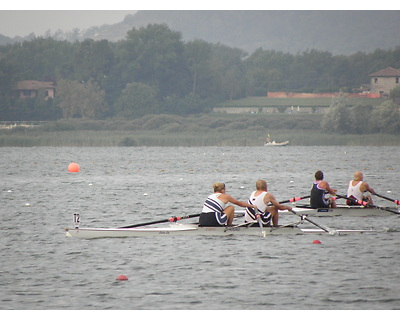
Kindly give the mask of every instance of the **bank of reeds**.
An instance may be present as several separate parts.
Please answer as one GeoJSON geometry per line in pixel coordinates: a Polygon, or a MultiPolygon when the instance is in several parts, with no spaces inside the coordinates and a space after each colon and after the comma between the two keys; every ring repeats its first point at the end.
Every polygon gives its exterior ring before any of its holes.
{"type": "Polygon", "coordinates": [[[317,115],[301,115],[295,116],[281,115],[267,116],[245,115],[207,115],[188,117],[183,117],[168,115],[153,115],[134,120],[112,120],[102,121],[68,120],[50,122],[33,127],[18,127],[0,130],[0,146],[5,147],[63,146],[96,147],[123,146],[262,146],[268,134],[272,140],[281,141],[289,140],[291,145],[301,145],[305,146],[320,145],[369,145],[374,146],[387,145],[400,146],[399,136],[378,134],[360,135],[343,135],[322,133],[319,126],[321,117],[317,115]]]}

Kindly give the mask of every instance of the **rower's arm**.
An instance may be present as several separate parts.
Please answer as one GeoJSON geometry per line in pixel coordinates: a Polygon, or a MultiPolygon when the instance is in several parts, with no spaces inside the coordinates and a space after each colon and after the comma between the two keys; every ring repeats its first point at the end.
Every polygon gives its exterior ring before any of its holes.
{"type": "Polygon", "coordinates": [[[372,194],[376,194],[376,193],[373,188],[369,186],[369,184],[365,182],[366,186],[365,184],[366,190],[367,191],[368,191],[372,194]]]}
{"type": "Polygon", "coordinates": [[[241,201],[236,199],[231,196],[227,195],[225,195],[227,200],[231,203],[239,206],[242,207],[256,208],[257,207],[246,202],[241,201]]]}
{"type": "Polygon", "coordinates": [[[326,182],[325,187],[325,189],[329,194],[334,195],[336,194],[337,190],[338,189],[334,189],[329,186],[329,183],[326,182]]]}
{"type": "Polygon", "coordinates": [[[264,200],[266,204],[270,203],[275,206],[278,210],[291,210],[292,208],[288,206],[282,205],[278,202],[272,194],[267,193],[267,194],[264,199],[264,200]]]}

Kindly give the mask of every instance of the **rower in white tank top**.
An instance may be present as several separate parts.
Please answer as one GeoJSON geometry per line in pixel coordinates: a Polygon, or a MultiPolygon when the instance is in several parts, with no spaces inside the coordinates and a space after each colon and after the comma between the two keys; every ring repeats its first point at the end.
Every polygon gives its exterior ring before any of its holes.
{"type": "Polygon", "coordinates": [[[280,204],[275,198],[273,194],[268,192],[268,186],[265,180],[260,179],[256,183],[256,191],[252,192],[249,198],[248,202],[250,207],[256,207],[256,211],[251,208],[246,209],[245,220],[247,222],[257,222],[257,215],[260,214],[263,224],[267,226],[270,225],[277,226],[279,218],[278,210],[291,210],[291,207],[280,204]]]}
{"type": "Polygon", "coordinates": [[[371,196],[363,194],[367,191],[372,194],[376,194],[373,188],[369,186],[368,182],[363,181],[363,174],[359,171],[355,171],[353,180],[349,182],[347,194],[347,198],[346,205],[360,205],[359,201],[361,201],[363,206],[373,205],[373,201],[371,196]],[[352,201],[351,198],[355,198],[357,200],[352,201]]]}
{"type": "Polygon", "coordinates": [[[349,184],[347,193],[347,197],[351,197],[352,196],[358,200],[363,200],[363,192],[361,192],[360,187],[362,183],[362,181],[357,181],[359,182],[355,185],[353,185],[354,180],[353,180],[349,182],[349,184]]]}
{"type": "Polygon", "coordinates": [[[257,206],[257,209],[250,208],[246,208],[245,213],[245,222],[253,222],[251,221],[257,222],[257,214],[261,215],[261,218],[263,222],[263,224],[267,224],[270,222],[271,218],[271,213],[269,212],[264,213],[267,207],[267,206],[264,202],[264,198],[267,193],[266,191],[265,191],[261,193],[257,196],[254,194],[258,191],[254,191],[250,196],[248,202],[249,203],[253,205],[257,206]]]}

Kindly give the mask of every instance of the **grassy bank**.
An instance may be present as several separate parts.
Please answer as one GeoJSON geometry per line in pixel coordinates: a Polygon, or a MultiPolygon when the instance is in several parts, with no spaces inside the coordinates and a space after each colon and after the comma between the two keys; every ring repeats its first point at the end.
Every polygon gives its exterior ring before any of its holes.
{"type": "MultiPolygon", "coordinates": [[[[0,133],[0,147],[62,146],[97,147],[120,146],[262,146],[264,142],[266,135],[257,131],[251,130],[234,130],[219,132],[215,130],[208,132],[198,133],[194,131],[186,131],[171,133],[167,133],[160,131],[140,131],[130,132],[114,130],[108,131],[76,130],[77,131],[57,132],[22,132],[4,135],[0,133]]],[[[378,134],[370,135],[341,135],[323,134],[305,130],[297,131],[278,130],[276,131],[270,131],[270,135],[277,141],[284,141],[289,140],[291,145],[311,146],[316,145],[383,146],[400,146],[399,136],[378,134]]]]}
{"type": "Polygon", "coordinates": [[[63,146],[101,147],[116,146],[262,146],[268,133],[276,141],[290,141],[290,145],[310,146],[315,145],[369,145],[374,146],[387,145],[400,146],[399,136],[378,134],[364,135],[339,135],[324,133],[318,128],[322,117],[315,115],[300,115],[296,116],[278,115],[259,116],[253,115],[217,115],[213,114],[186,118],[169,115],[160,115],[148,116],[135,120],[116,120],[102,121],[68,120],[47,123],[31,127],[18,127],[0,130],[0,146],[4,147],[63,146]]]}

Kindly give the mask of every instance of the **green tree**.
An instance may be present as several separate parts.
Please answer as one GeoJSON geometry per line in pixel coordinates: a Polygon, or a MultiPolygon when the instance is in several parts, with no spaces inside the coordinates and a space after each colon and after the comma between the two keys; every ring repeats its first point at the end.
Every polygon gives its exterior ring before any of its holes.
{"type": "Polygon", "coordinates": [[[313,49],[300,53],[295,56],[288,75],[291,86],[294,90],[301,91],[306,91],[315,90],[318,88],[326,88],[330,86],[331,72],[330,67],[333,61],[332,56],[329,52],[323,52],[313,49]]]}
{"type": "Polygon", "coordinates": [[[209,95],[210,89],[215,85],[212,77],[213,73],[211,61],[211,44],[208,43],[202,40],[196,40],[188,42],[185,46],[185,56],[191,73],[192,83],[191,93],[195,95],[197,94],[202,97],[209,95]]]}
{"type": "Polygon", "coordinates": [[[248,59],[245,60],[245,73],[247,80],[247,93],[250,95],[265,96],[268,91],[285,91],[290,88],[288,83],[289,77],[289,71],[293,63],[293,56],[289,54],[273,50],[264,51],[261,47],[253,52],[248,59]]]}
{"type": "Polygon", "coordinates": [[[137,29],[134,28],[127,33],[127,40],[120,44],[118,52],[119,65],[117,66],[118,74],[125,83],[134,82],[140,82],[145,83],[157,89],[159,93],[162,97],[174,94],[181,95],[186,95],[190,90],[190,85],[189,72],[184,55],[184,46],[179,32],[171,31],[166,24],[149,24],[148,26],[137,29]]]}
{"type": "Polygon", "coordinates": [[[63,116],[65,118],[77,118],[100,119],[104,116],[108,109],[104,99],[105,94],[104,93],[97,84],[90,80],[87,82],[81,82],[74,80],[73,81],[67,80],[62,80],[58,82],[56,100],[62,110],[63,116]]]}
{"type": "Polygon", "coordinates": [[[62,66],[66,64],[71,64],[73,53],[73,45],[65,41],[57,41],[50,38],[45,38],[39,37],[28,41],[24,41],[21,43],[17,43],[7,48],[5,56],[6,61],[17,66],[17,73],[16,77],[20,80],[55,81],[57,76],[61,71],[62,66]]]}
{"type": "Polygon", "coordinates": [[[122,117],[130,119],[143,117],[143,115],[150,114],[159,113],[159,102],[157,99],[157,93],[155,89],[145,84],[141,83],[128,83],[120,96],[117,100],[115,105],[115,109],[118,117],[122,117]]]}
{"type": "Polygon", "coordinates": [[[45,100],[43,95],[37,96],[39,97],[22,99],[16,98],[12,100],[12,107],[8,115],[9,119],[7,120],[22,121],[42,121],[57,120],[62,117],[62,113],[60,109],[56,104],[53,99],[45,100]]]}
{"type": "Polygon", "coordinates": [[[1,59],[1,55],[0,57],[0,99],[4,99],[6,97],[10,97],[12,94],[12,90],[13,88],[16,84],[16,77],[17,67],[15,64],[7,62],[6,59],[1,59]]]}
{"type": "Polygon", "coordinates": [[[350,112],[350,108],[345,97],[338,97],[333,99],[328,111],[324,116],[321,124],[321,128],[326,132],[339,133],[343,134],[351,131],[350,112]]]}
{"type": "Polygon", "coordinates": [[[397,105],[400,105],[400,86],[397,86],[397,87],[391,90],[389,96],[392,101],[397,105]]]}
{"type": "Polygon", "coordinates": [[[372,129],[370,122],[374,121],[372,117],[371,117],[373,109],[371,105],[362,105],[358,104],[353,106],[349,108],[349,123],[350,125],[346,133],[362,134],[371,133],[372,129]]]}
{"type": "Polygon", "coordinates": [[[6,59],[1,59],[0,55],[0,120],[17,120],[16,118],[12,119],[12,115],[14,111],[12,107],[13,101],[12,103],[12,98],[13,88],[16,84],[16,70],[17,70],[16,66],[12,64],[7,62],[6,59]]]}
{"type": "Polygon", "coordinates": [[[109,42],[106,40],[96,41],[88,39],[78,44],[74,56],[75,79],[81,81],[87,81],[91,79],[99,84],[104,88],[107,77],[114,62],[114,53],[109,42]]]}
{"type": "Polygon", "coordinates": [[[386,101],[375,109],[371,116],[374,121],[372,122],[374,127],[375,131],[383,133],[394,134],[400,134],[400,113],[399,106],[392,101],[386,101]]]}
{"type": "Polygon", "coordinates": [[[199,113],[208,112],[211,104],[212,106],[216,102],[209,99],[201,99],[198,95],[194,94],[190,94],[184,97],[171,96],[167,97],[163,100],[163,112],[170,114],[178,114],[184,116],[184,115],[195,114],[199,113]]]}
{"type": "Polygon", "coordinates": [[[244,67],[242,61],[243,58],[247,56],[246,52],[240,49],[233,48],[220,44],[216,44],[212,46],[212,69],[217,82],[217,92],[213,95],[225,99],[236,99],[245,96],[245,78],[244,67]]]}

